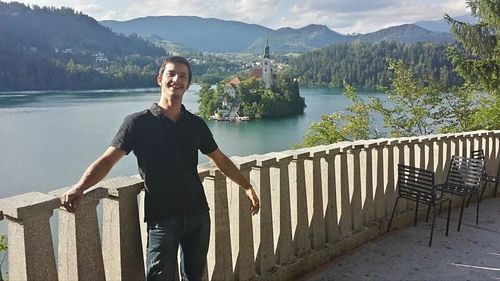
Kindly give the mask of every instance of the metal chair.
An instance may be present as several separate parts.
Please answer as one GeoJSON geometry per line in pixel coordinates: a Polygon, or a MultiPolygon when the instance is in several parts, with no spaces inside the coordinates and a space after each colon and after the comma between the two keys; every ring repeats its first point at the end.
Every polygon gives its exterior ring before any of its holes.
{"type": "MultiPolygon", "coordinates": [[[[476,208],[476,224],[478,224],[480,193],[480,185],[484,170],[484,159],[476,159],[457,156],[453,156],[448,171],[446,182],[443,184],[436,186],[436,189],[442,192],[462,197],[462,202],[460,214],[457,231],[461,231],[460,230],[464,207],[466,202],[466,197],[470,195],[477,195],[476,208]]],[[[449,204],[446,231],[446,235],[448,235],[451,208],[451,204],[449,204]]]]}
{"type": "Polygon", "coordinates": [[[408,200],[416,202],[414,225],[417,224],[419,202],[428,205],[426,220],[427,223],[429,216],[430,208],[433,207],[433,215],[430,238],[429,241],[429,246],[431,248],[434,229],[436,213],[436,205],[447,199],[442,197],[441,193],[437,194],[434,183],[435,177],[434,172],[410,166],[399,164],[398,167],[398,179],[397,184],[398,194],[389,223],[387,230],[389,232],[396,209],[400,198],[404,198],[408,200]]]}
{"type": "MultiPolygon", "coordinates": [[[[494,192],[493,197],[496,198],[498,187],[500,180],[500,164],[499,166],[496,175],[488,175],[485,168],[481,179],[483,184],[481,189],[480,200],[481,200],[487,187],[488,183],[493,183],[494,185],[494,192]]],[[[485,159],[484,153],[482,149],[481,150],[477,150],[473,151],[471,157],[475,159],[485,159]]],[[[469,200],[470,202],[470,198],[469,196],[469,200]]]]}

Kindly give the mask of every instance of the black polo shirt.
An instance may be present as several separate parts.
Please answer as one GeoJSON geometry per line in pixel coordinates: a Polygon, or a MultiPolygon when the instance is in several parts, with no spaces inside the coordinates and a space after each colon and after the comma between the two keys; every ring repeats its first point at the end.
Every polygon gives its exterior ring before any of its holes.
{"type": "Polygon", "coordinates": [[[189,112],[182,105],[181,114],[178,120],[174,122],[163,114],[161,109],[157,104],[153,104],[150,109],[127,116],[110,145],[128,153],[132,150],[137,158],[139,172],[145,183],[145,220],[150,222],[175,215],[199,212],[203,210],[208,210],[207,200],[197,171],[198,159],[198,150],[205,154],[215,151],[218,147],[208,127],[203,119],[189,112]]]}

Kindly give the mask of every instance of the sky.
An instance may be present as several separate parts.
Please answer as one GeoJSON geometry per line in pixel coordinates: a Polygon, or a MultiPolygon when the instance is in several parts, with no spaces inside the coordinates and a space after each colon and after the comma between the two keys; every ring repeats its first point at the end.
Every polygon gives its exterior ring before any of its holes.
{"type": "Polygon", "coordinates": [[[82,12],[98,20],[118,20],[122,21],[147,16],[179,15],[240,21],[253,24],[257,24],[274,29],[282,27],[300,28],[310,24],[320,24],[325,25],[331,29],[344,34],[351,33],[368,33],[387,27],[424,20],[442,19],[445,13],[456,16],[470,13],[464,0],[221,0],[98,0],[32,0],[22,1],[15,1],[27,4],[35,4],[40,6],[69,7],[82,12]]]}

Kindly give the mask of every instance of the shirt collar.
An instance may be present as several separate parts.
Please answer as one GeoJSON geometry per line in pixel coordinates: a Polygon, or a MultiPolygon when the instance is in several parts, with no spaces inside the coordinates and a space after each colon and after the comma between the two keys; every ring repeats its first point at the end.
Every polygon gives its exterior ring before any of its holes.
{"type": "MultiPolygon", "coordinates": [[[[149,110],[155,117],[162,118],[167,118],[163,113],[162,109],[157,103],[153,103],[149,110]]],[[[186,114],[186,110],[184,105],[182,103],[181,108],[181,112],[179,120],[181,120],[186,114]]]]}

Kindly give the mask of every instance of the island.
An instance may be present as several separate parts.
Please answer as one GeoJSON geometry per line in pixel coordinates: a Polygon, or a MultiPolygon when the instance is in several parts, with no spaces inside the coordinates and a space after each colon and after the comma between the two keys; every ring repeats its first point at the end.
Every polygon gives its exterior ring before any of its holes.
{"type": "Polygon", "coordinates": [[[306,106],[304,98],[300,96],[299,87],[299,83],[285,66],[279,64],[275,70],[269,51],[269,45],[267,39],[264,54],[261,62],[256,63],[250,72],[224,80],[214,86],[202,83],[199,94],[199,115],[205,118],[221,121],[245,121],[254,119],[267,118],[285,117],[298,115],[303,113],[306,106]]]}

